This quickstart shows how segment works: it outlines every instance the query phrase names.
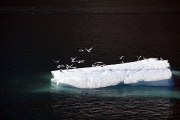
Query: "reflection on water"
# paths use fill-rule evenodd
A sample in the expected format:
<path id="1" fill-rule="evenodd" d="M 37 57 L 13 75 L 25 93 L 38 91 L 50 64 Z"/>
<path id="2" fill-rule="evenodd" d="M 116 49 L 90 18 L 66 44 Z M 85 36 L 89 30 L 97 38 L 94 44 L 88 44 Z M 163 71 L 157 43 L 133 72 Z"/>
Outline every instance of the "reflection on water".
<path id="1" fill-rule="evenodd" d="M 180 71 L 172 70 L 172 74 L 175 75 L 180 76 Z"/>
<path id="2" fill-rule="evenodd" d="M 173 87 L 160 87 L 138 86 L 121 85 L 105 87 L 106 88 L 90 89 L 81 89 L 68 86 L 58 86 L 55 84 L 50 82 L 52 75 L 49 73 L 36 73 L 35 75 L 14 78 L 3 80 L 1 85 L 5 86 L 1 90 L 1 97 L 0 101 L 2 106 L 3 111 L 0 115 L 4 118 L 15 118 L 19 119 L 32 118 L 32 119 L 36 118 L 43 119 L 47 118 L 52 119 L 69 119 L 67 118 L 82 119 L 89 118 L 93 119 L 97 119 L 104 118 L 102 119 L 128 118 L 130 119 L 135 117 L 145 119 L 150 118 L 148 119 L 157 118 L 164 119 L 177 117 L 179 114 L 176 109 L 179 106 L 180 92 Z"/>

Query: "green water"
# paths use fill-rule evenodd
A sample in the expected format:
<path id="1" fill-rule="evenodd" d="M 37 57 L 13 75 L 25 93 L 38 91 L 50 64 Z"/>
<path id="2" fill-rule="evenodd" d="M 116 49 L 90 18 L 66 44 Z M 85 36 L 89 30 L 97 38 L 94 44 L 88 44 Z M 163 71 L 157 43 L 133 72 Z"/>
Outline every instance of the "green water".
<path id="1" fill-rule="evenodd" d="M 31 89 L 31 92 L 35 93 L 52 92 L 57 92 L 59 91 L 70 94 L 90 94 L 95 95 L 101 97 L 130 97 L 134 96 L 139 97 L 143 96 L 154 97 L 154 96 L 158 97 L 175 98 L 180 99 L 180 93 L 176 88 L 172 87 L 163 87 L 145 86 L 137 86 L 123 85 L 111 86 L 102 88 L 90 89 L 83 89 L 67 86 L 60 86 L 62 85 L 57 86 L 55 83 L 51 83 L 49 82 L 52 77 L 53 76 L 49 73 L 40 73 L 42 74 L 37 74 L 37 78 L 31 78 L 31 79 L 29 78 L 30 81 L 29 85 Z M 173 74 L 179 75 L 179 72 L 177 71 L 172 71 Z M 25 77 L 24 79 L 26 79 Z M 26 81 L 27 83 L 27 80 Z"/>

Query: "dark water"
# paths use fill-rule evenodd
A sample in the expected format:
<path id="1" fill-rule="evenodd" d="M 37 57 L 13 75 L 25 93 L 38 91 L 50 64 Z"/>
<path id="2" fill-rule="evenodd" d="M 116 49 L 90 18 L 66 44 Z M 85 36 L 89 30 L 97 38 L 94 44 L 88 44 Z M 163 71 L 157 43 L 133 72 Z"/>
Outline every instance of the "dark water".
<path id="1" fill-rule="evenodd" d="M 173 9 L 179 7 L 179 2 L 169 4 L 161 2 L 150 3 L 150 2 L 140 4 L 132 1 L 128 2 L 106 1 L 78 3 L 60 2 L 55 1 L 56 4 L 48 7 L 49 3 L 43 3 L 43 9 L 39 8 L 39 4 L 32 2 L 31 6 L 37 5 L 32 8 L 23 3 L 20 4 L 4 2 L 1 11 L 0 17 L 1 63 L 0 74 L 1 78 L 0 97 L 1 119 L 92 119 L 176 119 L 180 118 L 179 112 L 180 102 L 180 95 L 178 79 L 176 79 L 176 86 L 171 88 L 166 87 L 130 86 L 113 86 L 104 88 L 92 89 L 81 89 L 64 86 L 57 86 L 50 82 L 51 76 L 50 71 L 55 70 L 57 66 L 51 61 L 60 59 L 62 64 L 70 64 L 70 57 L 88 60 L 83 64 L 76 67 L 86 67 L 91 65 L 94 61 L 103 61 L 107 64 L 111 64 L 120 63 L 118 56 L 124 55 L 124 62 L 129 62 L 137 60 L 136 56 L 155 57 L 169 60 L 174 75 L 180 76 L 180 51 L 179 46 L 180 32 L 180 14 L 179 9 Z M 82 48 L 89 48 L 94 47 L 90 54 L 76 52 Z M 148 4 L 160 9 L 147 8 Z M 101 6 L 107 8 L 98 10 Z M 121 9 L 117 8 L 118 6 L 125 7 Z M 61 4 L 61 8 L 56 8 Z M 52 11 L 55 6 L 56 10 Z M 172 6 L 172 10 L 168 8 Z M 142 7 L 144 11 L 140 11 Z"/>

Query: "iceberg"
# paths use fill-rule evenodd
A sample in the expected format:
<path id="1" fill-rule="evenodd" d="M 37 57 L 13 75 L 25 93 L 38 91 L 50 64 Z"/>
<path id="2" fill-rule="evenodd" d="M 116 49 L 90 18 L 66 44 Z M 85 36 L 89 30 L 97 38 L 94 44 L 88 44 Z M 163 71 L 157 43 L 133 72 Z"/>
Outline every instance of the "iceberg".
<path id="1" fill-rule="evenodd" d="M 168 87 L 174 86 L 174 81 L 172 75 L 172 74 L 168 60 L 159 60 L 156 58 L 150 58 L 148 59 L 132 62 L 121 64 L 115 64 L 103 66 L 80 68 L 65 70 L 65 69 L 60 72 L 60 70 L 57 70 L 51 71 L 53 78 L 50 80 L 58 85 L 67 85 L 79 88 L 99 88 L 103 87 L 119 85 L 119 84 L 138 85 L 159 86 L 170 86 Z"/>

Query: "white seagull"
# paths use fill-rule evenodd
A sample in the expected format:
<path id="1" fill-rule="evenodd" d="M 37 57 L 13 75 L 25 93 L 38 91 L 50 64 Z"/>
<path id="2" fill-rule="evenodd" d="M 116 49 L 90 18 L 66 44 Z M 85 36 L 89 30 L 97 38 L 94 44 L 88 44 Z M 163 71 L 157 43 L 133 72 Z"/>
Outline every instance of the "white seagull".
<path id="1" fill-rule="evenodd" d="M 73 64 L 71 65 L 66 64 L 66 69 L 69 70 L 67 69 L 72 68 Z"/>
<path id="2" fill-rule="evenodd" d="M 85 48 L 87 52 L 91 52 L 91 51 L 93 47 L 89 48 L 91 49 L 87 49 Z"/>
<path id="3" fill-rule="evenodd" d="M 71 65 L 66 64 L 66 67 L 71 68 L 72 68 L 73 64 Z"/>
<path id="4" fill-rule="evenodd" d="M 78 60 L 80 61 L 76 61 L 79 63 L 84 63 L 85 60 Z"/>
<path id="5" fill-rule="evenodd" d="M 57 68 L 59 68 L 66 67 L 62 64 L 60 65 L 58 65 Z"/>
<path id="6" fill-rule="evenodd" d="M 136 61 L 140 61 L 139 60 L 141 57 L 142 56 L 137 56 L 138 60 Z"/>
<path id="7" fill-rule="evenodd" d="M 83 49 L 79 49 L 78 53 L 79 52 L 84 52 L 84 50 Z"/>
<path id="8" fill-rule="evenodd" d="M 71 62 L 78 62 L 76 61 L 74 60 L 78 57 L 73 58 L 72 56 L 71 58 Z"/>
<path id="9" fill-rule="evenodd" d="M 122 56 L 118 59 L 121 59 L 125 56 Z"/>
<path id="10" fill-rule="evenodd" d="M 92 67 L 96 67 L 96 65 L 92 64 Z"/>
<path id="11" fill-rule="evenodd" d="M 98 61 L 100 62 L 95 62 L 95 64 L 102 64 L 104 62 Z"/>
<path id="12" fill-rule="evenodd" d="M 60 60 L 58 60 L 58 61 L 52 60 L 56 63 L 60 62 Z"/>
<path id="13" fill-rule="evenodd" d="M 70 67 L 74 69 L 78 67 Z"/>
<path id="14" fill-rule="evenodd" d="M 146 60 L 146 59 L 143 55 L 143 59 Z"/>

